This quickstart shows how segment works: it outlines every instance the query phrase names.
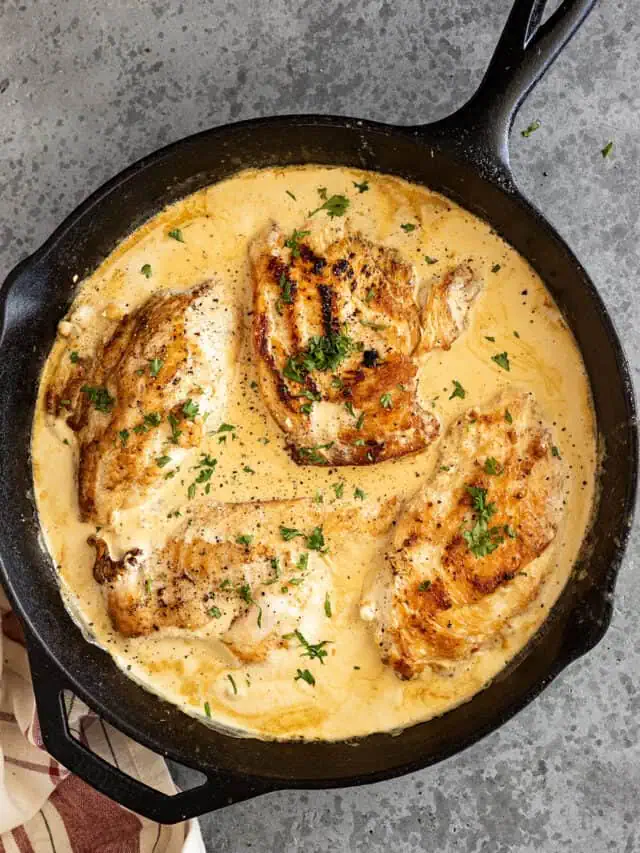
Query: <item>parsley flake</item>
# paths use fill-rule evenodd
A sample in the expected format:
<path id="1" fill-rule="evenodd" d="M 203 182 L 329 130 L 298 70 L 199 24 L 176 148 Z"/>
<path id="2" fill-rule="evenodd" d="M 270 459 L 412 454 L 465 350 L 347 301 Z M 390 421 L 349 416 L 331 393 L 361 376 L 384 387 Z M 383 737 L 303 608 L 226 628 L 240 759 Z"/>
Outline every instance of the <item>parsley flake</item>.
<path id="1" fill-rule="evenodd" d="M 454 389 L 452 393 L 449 398 L 449 400 L 459 397 L 460 399 L 464 399 L 466 395 L 466 391 L 458 380 L 453 380 Z"/>
<path id="2" fill-rule="evenodd" d="M 350 203 L 349 199 L 343 195 L 332 195 L 320 206 L 314 210 L 309 212 L 308 216 L 310 217 L 323 210 L 325 210 L 330 218 L 333 218 L 343 216 L 348 208 Z"/>
<path id="3" fill-rule="evenodd" d="M 307 669 L 302 670 L 298 668 L 297 673 L 294 680 L 302 680 L 312 686 L 315 686 L 316 682 L 315 678 L 311 672 Z"/>
<path id="4" fill-rule="evenodd" d="M 522 137 L 528 138 L 531 134 L 540 128 L 541 124 L 540 120 L 535 120 L 525 129 L 521 131 Z"/>
<path id="5" fill-rule="evenodd" d="M 193 421 L 199 412 L 199 404 L 195 402 L 189 397 L 184 404 L 182 410 L 184 417 L 188 420 Z"/>
<path id="6" fill-rule="evenodd" d="M 284 245 L 291 250 L 291 254 L 292 258 L 300 258 L 300 240 L 309 235 L 311 232 L 307 230 L 300 230 L 294 229 L 291 236 L 285 240 Z"/>
<path id="7" fill-rule="evenodd" d="M 328 591 L 325 595 L 324 606 L 324 611 L 327 618 L 332 618 L 332 609 L 330 599 Z"/>
<path id="8" fill-rule="evenodd" d="M 416 225 L 412 223 L 404 223 L 400 226 L 405 233 L 410 233 L 416 230 Z"/>
<path id="9" fill-rule="evenodd" d="M 152 268 L 150 264 L 146 263 L 140 269 L 141 274 L 145 276 L 148 280 L 152 275 Z"/>
<path id="10" fill-rule="evenodd" d="M 506 351 L 495 355 L 491 357 L 492 362 L 493 361 L 500 367 L 506 371 L 510 371 L 510 364 L 508 354 Z"/>
<path id="11" fill-rule="evenodd" d="M 151 377 L 157 377 L 164 363 L 162 359 L 156 358 L 149 361 L 149 369 Z"/>
<path id="12" fill-rule="evenodd" d="M 388 392 L 380 396 L 380 406 L 386 409 L 391 409 L 393 406 L 392 397 L 391 393 Z"/>
<path id="13" fill-rule="evenodd" d="M 370 189 L 368 182 L 365 180 L 360 183 L 353 181 L 353 186 L 358 189 L 359 193 L 364 193 Z"/>
<path id="14" fill-rule="evenodd" d="M 82 385 L 81 392 L 85 394 L 91 402 L 96 410 L 103 413 L 110 413 L 116 398 L 111 396 L 107 388 L 103 386 L 92 386 Z"/>

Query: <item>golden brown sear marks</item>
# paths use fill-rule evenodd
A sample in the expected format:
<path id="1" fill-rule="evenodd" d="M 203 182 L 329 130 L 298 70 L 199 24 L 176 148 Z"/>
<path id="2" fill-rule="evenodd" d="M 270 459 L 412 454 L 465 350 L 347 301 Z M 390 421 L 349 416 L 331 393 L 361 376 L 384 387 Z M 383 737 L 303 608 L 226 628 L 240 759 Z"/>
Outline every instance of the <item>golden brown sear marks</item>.
<path id="1" fill-rule="evenodd" d="M 254 295 L 253 337 L 261 391 L 269 411 L 287 436 L 289 453 L 298 464 L 365 465 L 423 450 L 440 432 L 436 416 L 422 408 L 417 400 L 418 355 L 436 347 L 448 348 L 464 328 L 469 309 L 481 285 L 469 268 L 454 269 L 433 291 L 428 312 L 429 334 L 422 344 L 424 319 L 416 302 L 412 267 L 402 261 L 393 249 L 374 244 L 347 229 L 344 236 L 320 248 L 308 231 L 293 232 L 288 238 L 275 226 L 252 244 L 251 252 Z"/>
<path id="2" fill-rule="evenodd" d="M 183 459 L 188 449 L 198 447 L 202 436 L 204 415 L 218 412 L 233 372 L 239 336 L 237 311 L 222 298 L 218 283 L 209 281 L 183 291 L 164 290 L 154 294 L 136 310 L 122 318 L 95 352 L 62 359 L 45 397 L 48 412 L 65 418 L 68 425 L 76 432 L 79 446 L 78 487 L 81 518 L 101 525 L 110 523 L 114 511 L 143 501 L 153 487 Z"/>
<path id="3" fill-rule="evenodd" d="M 114 628 L 124 636 L 137 637 L 168 629 L 195 631 L 204 628 L 220 638 L 237 657 L 248 662 L 262 660 L 270 651 L 283 643 L 283 635 L 295 631 L 305 613 L 320 617 L 327 586 L 327 566 L 323 558 L 325 549 L 322 519 L 311 500 L 300 500 L 221 504 L 201 503 L 158 550 L 133 549 L 120 560 L 111 560 L 103 540 L 91 538 L 96 550 L 94 577 L 105 589 L 107 608 Z"/>
<path id="4" fill-rule="evenodd" d="M 484 410 L 472 409 L 455 421 L 444 437 L 439 465 L 432 477 L 408 503 L 398 522 L 378 576 L 363 598 L 362 615 L 373 620 L 382 659 L 403 678 L 413 678 L 429 665 L 444 665 L 467 657 L 489 641 L 498 639 L 512 618 L 526 611 L 538 594 L 550 568 L 546 561 L 534 562 L 554 539 L 564 510 L 563 480 L 567 471 L 559 453 L 553 446 L 551 436 L 531 393 L 507 393 Z"/>

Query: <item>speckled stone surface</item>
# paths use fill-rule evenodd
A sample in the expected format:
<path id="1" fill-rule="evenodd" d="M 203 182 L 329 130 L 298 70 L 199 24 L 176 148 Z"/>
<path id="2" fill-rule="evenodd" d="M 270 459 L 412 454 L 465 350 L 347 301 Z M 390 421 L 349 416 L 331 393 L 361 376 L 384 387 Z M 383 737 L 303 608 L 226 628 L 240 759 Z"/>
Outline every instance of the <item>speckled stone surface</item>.
<path id="1" fill-rule="evenodd" d="M 472 94 L 509 8 L 509 0 L 345 0 L 301 3 L 283 0 L 1 0 L 0 17 L 0 274 L 37 247 L 87 193 L 137 158 L 170 141 L 217 123 L 273 113 L 326 111 L 410 124 L 443 116 Z M 612 628 L 596 650 L 569 668 L 532 706 L 486 740 L 440 766 L 395 781 L 344 791 L 279 793 L 226 809 L 201 820 L 209 851 L 424 851 L 484 853 L 640 852 L 640 623 L 639 536 L 635 533 L 620 577 Z M 640 226 L 640 2 L 602 2 L 521 111 L 510 148 L 518 183 L 565 236 L 592 275 L 616 321 L 635 374 L 640 367 Z M 526 140 L 518 131 L 536 118 L 541 128 Z M 599 151 L 612 138 L 613 154 L 604 161 Z"/>

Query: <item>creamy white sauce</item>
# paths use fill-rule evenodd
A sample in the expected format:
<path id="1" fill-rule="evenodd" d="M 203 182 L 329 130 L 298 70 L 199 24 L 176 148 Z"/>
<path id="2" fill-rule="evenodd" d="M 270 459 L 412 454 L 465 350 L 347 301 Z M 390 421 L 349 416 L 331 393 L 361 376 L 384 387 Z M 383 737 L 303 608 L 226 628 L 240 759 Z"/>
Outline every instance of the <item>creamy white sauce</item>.
<path id="1" fill-rule="evenodd" d="M 594 496 L 597 449 L 589 386 L 578 349 L 549 293 L 531 267 L 484 223 L 442 196 L 394 178 L 348 169 L 304 167 L 246 172 L 197 193 L 162 212 L 124 241 L 82 285 L 54 346 L 42 378 L 32 443 L 37 503 L 47 546 L 58 568 L 67 607 L 93 640 L 108 650 L 127 674 L 155 693 L 204 718 L 205 702 L 215 725 L 243 736 L 340 739 L 382 730 L 397 730 L 447 711 L 480 691 L 536 632 L 567 580 L 589 521 Z M 443 433 L 452 419 L 472 405 L 485 403 L 508 384 L 532 390 L 553 427 L 554 439 L 568 466 L 568 511 L 554 543 L 541 558 L 553 567 L 540 599 L 494 644 L 446 674 L 427 672 L 412 682 L 402 682 L 380 662 L 368 625 L 359 616 L 360 592 L 375 564 L 381 542 L 351 531 L 333 543 L 330 556 L 332 617 L 315 620 L 320 639 L 331 641 L 324 665 L 302 657 L 296 647 L 274 651 L 265 662 L 241 667 L 209 632 L 160 634 L 132 640 L 114 634 L 92 571 L 94 552 L 85 540 L 96 528 L 79 521 L 75 474 L 77 459 L 74 434 L 60 421 L 54 423 L 44 412 L 43 391 L 57 363 L 73 350 L 90 351 L 105 327 L 101 317 L 117 318 L 143 302 L 155 289 L 189 287 L 214 275 L 224 280 L 247 318 L 251 301 L 247 249 L 252 238 L 274 219 L 286 233 L 303 226 L 308 212 L 319 205 L 318 187 L 349 196 L 348 223 L 372 239 L 397 248 L 414 266 L 422 290 L 451 266 L 464 260 L 485 274 L 486 285 L 473 310 L 469 329 L 448 352 L 435 352 L 426 359 L 420 379 L 421 400 L 441 418 Z M 283 437 L 266 410 L 253 383 L 255 376 L 246 333 L 240 366 L 223 421 L 236 425 L 237 440 L 219 444 L 216 436 L 207 436 L 201 450 L 219 459 L 210 496 L 223 502 L 322 495 L 327 506 L 355 504 L 354 488 L 363 489 L 369 502 L 411 495 L 436 464 L 438 442 L 422 454 L 363 468 L 299 468 L 285 454 Z M 112 531 L 102 531 L 116 556 L 132 546 L 160 545 L 182 519 L 168 518 L 176 508 L 189 512 L 186 491 L 193 477 L 188 473 L 167 482 L 149 504 L 119 513 Z M 294 678 L 298 668 L 310 668 L 316 680 L 315 687 Z M 503 371 L 490 357 L 507 350 L 511 371 Z M 467 390 L 465 399 L 451 398 L 454 378 Z M 176 226 L 183 232 L 183 244 L 166 236 Z M 360 194 L 352 183 L 366 180 L 371 189 Z M 344 498 L 336 498 L 332 484 L 344 483 Z M 404 222 L 419 226 L 408 234 L 400 227 Z M 145 263 L 153 268 L 149 279 L 140 272 Z M 326 225 L 325 212 L 313 219 Z"/>

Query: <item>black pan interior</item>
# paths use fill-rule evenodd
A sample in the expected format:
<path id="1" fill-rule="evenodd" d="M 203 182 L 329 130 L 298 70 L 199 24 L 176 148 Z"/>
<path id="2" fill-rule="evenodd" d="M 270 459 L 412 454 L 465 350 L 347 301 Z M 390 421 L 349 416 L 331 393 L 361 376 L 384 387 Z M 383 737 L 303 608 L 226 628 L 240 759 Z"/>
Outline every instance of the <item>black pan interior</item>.
<path id="1" fill-rule="evenodd" d="M 303 118 L 251 122 L 207 132 L 170 147 L 131 168 L 84 204 L 34 257 L 17 269 L 6 297 L 0 381 L 0 538 L 5 575 L 11 596 L 34 638 L 64 670 L 74 691 L 107 719 L 156 751 L 202 770 L 246 774 L 288 786 L 326 786 L 381 778 L 435 762 L 493 730 L 540 691 L 569 662 L 600 640 L 610 619 L 612 591 L 631 516 L 637 455 L 633 397 L 627 366 L 604 306 L 578 261 L 549 225 L 489 163 L 483 169 L 454 155 L 454 146 L 418 129 L 403 130 L 345 119 Z M 353 166 L 395 174 L 443 192 L 489 222 L 535 267 L 556 299 L 581 348 L 592 385 L 598 427 L 605 451 L 601 479 L 602 495 L 584 553 L 584 572 L 576 573 L 541 633 L 522 656 L 470 702 L 440 718 L 408 729 L 398 736 L 379 733 L 356 743 L 272 743 L 222 736 L 141 689 L 120 672 L 105 653 L 85 641 L 63 608 L 51 560 L 43 553 L 33 501 L 29 449 L 32 416 L 39 374 L 55 336 L 57 323 L 68 307 L 74 291 L 73 276 L 90 273 L 120 240 L 168 203 L 244 168 L 305 163 Z"/>

